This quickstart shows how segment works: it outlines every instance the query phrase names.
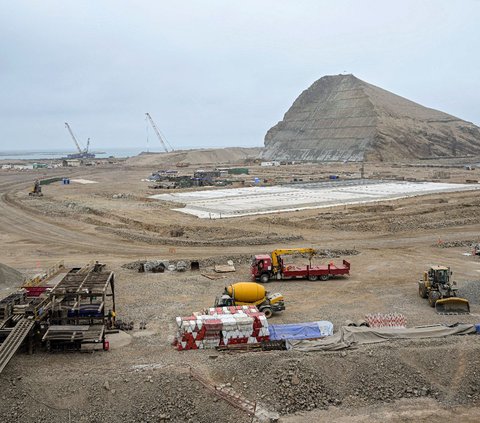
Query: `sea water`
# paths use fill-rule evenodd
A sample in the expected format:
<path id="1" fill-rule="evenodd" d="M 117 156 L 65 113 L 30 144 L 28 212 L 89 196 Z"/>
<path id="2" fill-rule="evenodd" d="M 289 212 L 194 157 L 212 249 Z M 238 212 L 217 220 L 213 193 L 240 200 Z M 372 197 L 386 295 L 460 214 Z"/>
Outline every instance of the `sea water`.
<path id="1" fill-rule="evenodd" d="M 67 156 L 67 154 L 74 154 L 74 151 L 58 150 L 52 149 L 50 150 L 12 150 L 0 151 L 0 160 L 18 160 L 22 159 L 26 160 L 59 159 Z M 129 157 L 139 155 L 143 150 L 139 147 L 134 147 L 130 148 L 120 148 L 116 149 L 108 148 L 100 148 L 90 151 L 96 155 L 96 158 L 107 158 L 111 156 L 118 158 L 121 157 Z"/>

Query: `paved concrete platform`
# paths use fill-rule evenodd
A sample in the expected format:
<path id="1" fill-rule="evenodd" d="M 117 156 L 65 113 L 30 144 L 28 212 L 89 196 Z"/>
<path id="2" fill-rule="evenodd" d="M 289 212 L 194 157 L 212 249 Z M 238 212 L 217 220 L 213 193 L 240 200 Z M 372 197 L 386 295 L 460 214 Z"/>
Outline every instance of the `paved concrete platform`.
<path id="1" fill-rule="evenodd" d="M 176 211 L 194 215 L 200 218 L 215 219 L 309 209 L 322 208 L 350 204 L 357 204 L 390 200 L 436 193 L 475 190 L 480 189 L 480 184 L 463 184 L 424 182 L 419 182 L 368 180 L 356 180 L 352 181 L 341 181 L 273 186 L 224 189 L 153 195 L 148 198 L 164 201 L 171 201 L 185 204 L 185 208 L 175 208 Z"/>

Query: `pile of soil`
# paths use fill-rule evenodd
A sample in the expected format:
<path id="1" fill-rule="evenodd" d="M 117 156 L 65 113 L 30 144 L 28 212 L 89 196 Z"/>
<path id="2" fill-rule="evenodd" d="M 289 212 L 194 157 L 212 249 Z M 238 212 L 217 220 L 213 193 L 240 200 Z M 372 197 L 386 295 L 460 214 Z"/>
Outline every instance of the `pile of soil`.
<path id="1" fill-rule="evenodd" d="M 480 300 L 480 280 L 474 280 L 472 281 L 463 281 L 459 283 L 458 291 L 457 296 L 465 298 L 472 304 L 479 304 Z"/>
<path id="2" fill-rule="evenodd" d="M 10 289 L 14 287 L 18 287 L 24 280 L 24 275 L 16 270 L 10 267 L 0 263 L 0 290 Z"/>
<path id="3" fill-rule="evenodd" d="M 127 159 L 127 165 L 134 166 L 173 166 L 177 163 L 204 165 L 210 164 L 215 165 L 219 163 L 245 163 L 245 161 L 252 160 L 258 157 L 262 150 L 261 148 L 252 148 L 231 147 L 227 148 L 207 149 L 184 150 L 167 153 L 155 153 L 143 154 Z"/>
<path id="4" fill-rule="evenodd" d="M 302 236 L 286 236 L 280 235 L 276 236 L 246 237 L 239 237 L 223 239 L 185 239 L 177 237 L 163 237 L 152 234 L 126 229 L 118 228 L 118 229 L 100 226 L 94 229 L 104 233 L 110 233 L 127 240 L 146 243 L 152 245 L 196 246 L 200 247 L 209 246 L 229 246 L 246 245 L 247 242 L 250 245 L 261 245 L 277 243 L 284 243 L 302 240 Z"/>
<path id="5" fill-rule="evenodd" d="M 452 248 L 463 247 L 472 248 L 480 241 L 476 240 L 455 240 L 453 241 L 439 242 L 433 246 L 435 246 L 441 248 Z"/>

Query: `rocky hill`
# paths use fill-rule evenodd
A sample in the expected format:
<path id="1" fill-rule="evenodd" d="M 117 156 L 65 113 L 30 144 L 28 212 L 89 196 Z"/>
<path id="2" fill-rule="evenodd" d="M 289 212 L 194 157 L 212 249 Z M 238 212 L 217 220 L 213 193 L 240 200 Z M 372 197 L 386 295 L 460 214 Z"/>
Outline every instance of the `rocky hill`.
<path id="1" fill-rule="evenodd" d="M 480 154 L 480 128 L 471 123 L 445 113 L 428 108 L 363 81 L 352 75 L 323 76 L 300 95 L 286 113 L 283 120 L 269 130 L 265 137 L 265 148 L 262 157 L 266 159 L 289 160 L 334 161 L 342 160 L 357 161 L 388 161 L 418 159 L 455 157 Z"/>

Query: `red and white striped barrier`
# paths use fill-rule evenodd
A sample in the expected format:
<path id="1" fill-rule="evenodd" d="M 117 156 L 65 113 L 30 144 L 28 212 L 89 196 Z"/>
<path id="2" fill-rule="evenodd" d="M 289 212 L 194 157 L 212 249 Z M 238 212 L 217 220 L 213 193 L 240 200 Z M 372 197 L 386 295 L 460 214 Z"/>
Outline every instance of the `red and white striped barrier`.
<path id="1" fill-rule="evenodd" d="M 178 350 L 203 349 L 212 349 L 222 345 L 243 344 L 254 344 L 269 340 L 269 334 L 268 323 L 264 313 L 258 311 L 257 307 L 247 306 L 230 307 L 210 308 L 207 314 L 199 315 L 195 314 L 187 317 L 177 317 L 176 320 L 178 330 L 176 339 L 174 343 Z"/>
<path id="2" fill-rule="evenodd" d="M 407 323 L 406 317 L 402 314 L 398 313 L 389 313 L 385 314 L 379 313 L 373 314 L 368 314 L 364 317 L 370 327 L 374 328 L 389 327 L 405 328 Z"/>

